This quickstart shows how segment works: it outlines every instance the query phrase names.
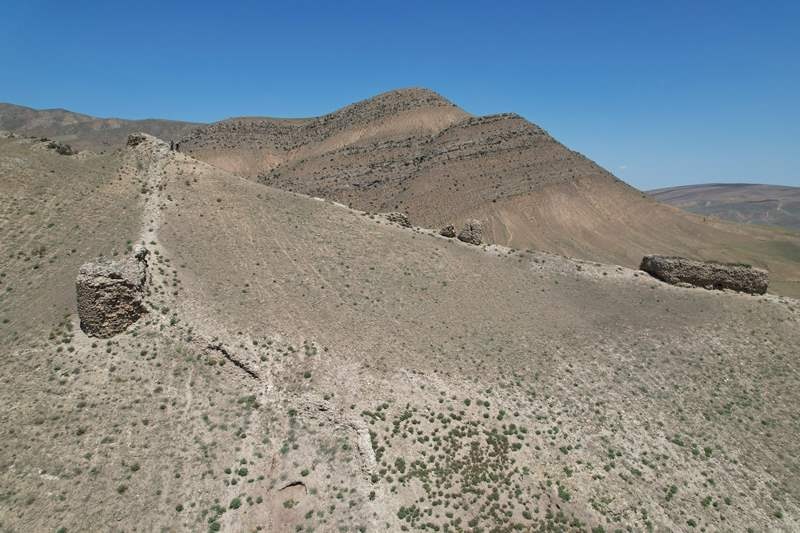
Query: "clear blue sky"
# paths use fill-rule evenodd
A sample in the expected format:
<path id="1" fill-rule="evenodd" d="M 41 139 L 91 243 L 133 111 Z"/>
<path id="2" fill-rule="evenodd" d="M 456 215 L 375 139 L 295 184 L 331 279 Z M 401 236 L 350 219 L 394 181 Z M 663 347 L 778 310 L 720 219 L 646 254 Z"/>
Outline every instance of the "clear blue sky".
<path id="1" fill-rule="evenodd" d="M 800 1 L 727 1 L 445 2 L 406 0 L 402 2 L 196 1 L 18 1 L 5 3 L 0 20 L 0 100 L 35 107 L 61 107 L 98 116 L 155 117 L 207 121 L 238 115 L 307 116 L 326 112 L 395 87 L 420 86 L 434 89 L 473 114 L 516 111 L 640 189 L 704 181 L 753 181 L 800 186 Z"/>

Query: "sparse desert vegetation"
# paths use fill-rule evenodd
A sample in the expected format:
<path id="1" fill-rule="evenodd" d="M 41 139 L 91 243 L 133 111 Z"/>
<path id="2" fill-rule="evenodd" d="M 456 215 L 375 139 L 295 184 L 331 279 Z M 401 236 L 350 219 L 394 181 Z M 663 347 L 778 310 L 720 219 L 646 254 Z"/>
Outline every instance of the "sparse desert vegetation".
<path id="1" fill-rule="evenodd" d="M 3 358 L 0 388 L 0 529 L 11 531 L 160 530 L 207 531 L 645 531 L 792 530 L 800 528 L 796 348 L 800 343 L 800 303 L 789 297 L 674 287 L 631 268 L 568 258 L 527 247 L 469 244 L 428 229 L 267 186 L 215 167 L 150 136 L 135 136 L 126 147 L 104 153 L 60 154 L 35 138 L 8 135 L 0 139 L 0 183 L 4 199 L 0 221 L 0 336 Z M 127 329 L 104 338 L 86 335 L 76 309 L 76 277 L 82 264 L 103 256 L 121 263 L 142 246 L 147 249 L 145 311 Z"/>

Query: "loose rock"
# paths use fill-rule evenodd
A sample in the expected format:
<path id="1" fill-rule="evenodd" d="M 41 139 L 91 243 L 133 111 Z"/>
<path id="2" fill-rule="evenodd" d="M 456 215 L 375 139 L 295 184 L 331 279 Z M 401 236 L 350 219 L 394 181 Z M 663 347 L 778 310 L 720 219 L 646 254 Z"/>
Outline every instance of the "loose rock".
<path id="1" fill-rule="evenodd" d="M 768 286 L 768 271 L 741 264 L 728 264 L 700 261 L 679 257 L 648 255 L 642 259 L 640 269 L 665 282 L 675 285 L 684 286 L 688 285 L 692 286 L 718 290 L 727 289 L 753 294 L 764 294 Z"/>
<path id="2" fill-rule="evenodd" d="M 454 225 L 450 224 L 445 226 L 441 229 L 439 233 L 443 236 L 449 238 L 454 238 L 456 235 L 456 233 Z"/>
<path id="3" fill-rule="evenodd" d="M 387 221 L 396 223 L 404 227 L 410 228 L 411 224 L 408 217 L 405 213 L 397 212 L 391 212 L 383 214 Z"/>
<path id="4" fill-rule="evenodd" d="M 60 155 L 75 155 L 76 153 L 69 145 L 55 141 L 50 140 L 47 145 L 47 148 L 53 150 Z"/>
<path id="5" fill-rule="evenodd" d="M 146 280 L 146 264 L 147 249 L 138 245 L 132 256 L 120 261 L 112 261 L 104 258 L 82 265 L 76 281 L 77 303 L 81 329 L 88 335 L 106 338 L 118 334 L 137 321 L 144 312 L 144 296 Z"/>

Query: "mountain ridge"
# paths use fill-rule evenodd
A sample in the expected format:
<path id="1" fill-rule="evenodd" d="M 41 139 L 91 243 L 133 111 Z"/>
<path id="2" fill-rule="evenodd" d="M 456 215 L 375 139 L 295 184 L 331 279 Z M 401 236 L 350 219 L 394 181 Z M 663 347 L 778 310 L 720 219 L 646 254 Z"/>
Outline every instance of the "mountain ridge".
<path id="1" fill-rule="evenodd" d="M 745 262 L 769 268 L 779 290 L 799 295 L 800 265 L 795 250 L 800 250 L 798 236 L 758 227 L 738 227 L 723 221 L 704 219 L 659 203 L 624 182 L 582 154 L 559 143 L 546 130 L 511 112 L 477 117 L 464 112 L 439 115 L 425 127 L 392 111 L 394 105 L 403 105 L 401 93 L 385 93 L 382 107 L 366 101 L 345 109 L 377 108 L 381 112 L 351 128 L 348 121 L 337 121 L 338 111 L 324 116 L 340 130 L 332 132 L 316 130 L 309 136 L 304 124 L 292 129 L 293 140 L 290 146 L 264 149 L 275 125 L 262 121 L 260 132 L 215 129 L 215 125 L 195 128 L 191 142 L 181 143 L 191 155 L 220 167 L 277 188 L 330 199 L 369 212 L 404 211 L 420 226 L 435 228 L 476 219 L 483 221 L 486 241 L 521 249 L 530 248 L 637 268 L 642 256 L 652 253 L 689 256 L 700 259 Z"/>
<path id="2" fill-rule="evenodd" d="M 288 119 L 257 117 L 239 117 L 202 125 L 168 125 L 152 134 L 178 142 L 181 151 L 219 168 L 274 187 L 328 199 L 368 212 L 405 211 L 416 225 L 432 228 L 478 219 L 483 222 L 485 241 L 520 249 L 536 249 L 636 268 L 643 255 L 658 253 L 732 262 L 744 262 L 771 269 L 774 289 L 800 295 L 800 237 L 764 226 L 737 226 L 726 221 L 694 215 L 657 202 L 627 184 L 579 152 L 566 147 L 544 129 L 514 113 L 473 116 L 432 90 L 413 88 L 386 92 L 317 117 Z M 97 141 L 110 148 L 107 130 L 91 131 L 85 144 Z M 115 141 L 137 124 L 127 123 L 113 131 Z"/>
<path id="3" fill-rule="evenodd" d="M 7 103 L 0 103 L 0 129 L 32 136 L 48 137 L 54 140 L 67 143 L 78 150 L 102 151 L 122 147 L 128 135 L 137 131 L 141 131 L 168 139 L 180 137 L 186 131 L 198 125 L 197 123 L 152 118 L 140 119 L 102 118 L 58 108 L 50 109 L 38 109 Z"/>

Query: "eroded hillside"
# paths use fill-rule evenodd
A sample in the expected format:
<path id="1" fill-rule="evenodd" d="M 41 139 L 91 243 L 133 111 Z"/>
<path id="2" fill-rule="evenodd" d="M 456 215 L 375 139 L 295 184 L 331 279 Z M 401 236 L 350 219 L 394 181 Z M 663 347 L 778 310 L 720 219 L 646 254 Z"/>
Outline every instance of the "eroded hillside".
<path id="1" fill-rule="evenodd" d="M 296 120 L 262 119 L 234 119 L 195 129 L 182 143 L 183 150 L 218 167 L 282 189 L 333 200 L 369 212 L 405 211 L 418 226 L 436 228 L 477 218 L 483 222 L 487 241 L 520 249 L 534 248 L 564 255 L 636 267 L 642 256 L 649 253 L 675 254 L 710 260 L 745 262 L 771 270 L 774 289 L 783 294 L 800 296 L 800 235 L 771 228 L 744 227 L 666 207 L 624 183 L 581 154 L 566 148 L 541 128 L 514 114 L 472 117 L 433 92 L 419 88 L 388 92 L 319 118 Z"/>
<path id="2" fill-rule="evenodd" d="M 400 158 L 402 163 L 415 152 L 417 144 L 431 135 L 468 115 L 434 92 L 421 89 L 406 89 L 386 93 L 346 107 L 328 115 L 306 119 L 280 119 L 249 117 L 231 119 L 197 128 L 181 141 L 182 150 L 224 169 L 252 179 L 286 166 L 283 172 L 285 178 L 291 179 L 295 172 L 321 165 L 327 170 L 326 161 L 334 162 L 329 172 L 310 172 L 309 176 L 312 180 L 319 176 L 323 178 L 358 161 L 359 168 L 349 169 L 337 178 L 344 183 L 364 181 L 363 173 L 381 175 L 392 163 L 392 158 Z M 375 162 L 360 161 L 359 156 L 368 158 L 377 149 Z M 291 189 L 292 183 L 285 180 L 280 183 L 282 188 Z M 336 159 L 337 153 L 346 160 Z"/>
<path id="3" fill-rule="evenodd" d="M 477 219 L 483 223 L 485 241 L 521 249 L 533 248 L 554 253 L 637 268 L 642 255 L 654 253 L 685 256 L 707 260 L 748 263 L 771 271 L 772 292 L 800 297 L 800 236 L 795 232 L 765 227 L 743 226 L 667 207 L 624 183 L 586 157 L 562 145 L 544 130 L 513 113 L 473 117 L 433 91 L 413 88 L 390 91 L 323 116 L 300 119 L 241 117 L 203 125 L 161 120 L 130 121 L 118 119 L 100 119 L 63 110 L 37 110 L 0 103 L 0 128 L 49 137 L 78 149 L 110 151 L 122 146 L 129 132 L 140 130 L 178 143 L 180 151 L 219 168 L 277 188 L 332 200 L 369 212 L 402 211 L 408 213 L 415 224 L 433 229 Z M 771 218 L 791 216 L 789 201 L 774 208 Z M 740 216 L 745 208 L 734 208 Z"/>
<path id="4" fill-rule="evenodd" d="M 13 531 L 111 529 L 210 531 L 593 530 L 792 530 L 800 527 L 796 412 L 800 305 L 793 299 L 675 288 L 627 268 L 572 260 L 531 250 L 471 246 L 421 229 L 407 229 L 351 209 L 267 187 L 207 165 L 151 137 L 109 157 L 58 156 L 20 138 L 0 140 L 0 181 L 18 205 L 3 217 L 3 235 L 40 235 L 46 239 L 47 277 L 12 256 L 26 241 L 17 241 L 3 256 L 3 366 L 0 392 L 1 476 L 0 527 Z M 129 241 L 149 249 L 147 315 L 126 332 L 107 340 L 88 337 L 79 329 L 72 299 L 77 266 L 102 252 L 124 254 Z M 92 219 L 94 211 L 68 209 L 77 199 L 115 217 Z M 54 296 L 57 312 L 34 289 L 40 278 Z M 51 224 L 37 207 L 64 206 Z"/>

